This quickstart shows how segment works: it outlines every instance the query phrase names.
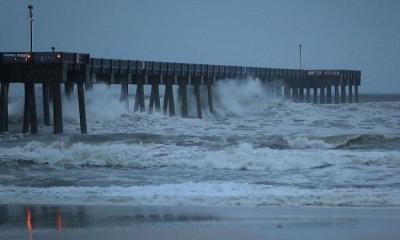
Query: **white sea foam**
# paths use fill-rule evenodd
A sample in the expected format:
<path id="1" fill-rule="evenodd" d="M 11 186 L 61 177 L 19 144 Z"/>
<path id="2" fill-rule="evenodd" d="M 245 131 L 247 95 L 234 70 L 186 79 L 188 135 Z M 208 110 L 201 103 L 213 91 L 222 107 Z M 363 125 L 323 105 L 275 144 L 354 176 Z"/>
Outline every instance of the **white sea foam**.
<path id="1" fill-rule="evenodd" d="M 340 188 L 319 190 L 311 189 L 302 189 L 294 187 L 284 187 L 227 182 L 223 183 L 203 182 L 199 183 L 189 182 L 188 183 L 153 185 L 125 187 L 118 186 L 102 187 L 51 187 L 45 188 L 11 187 L 0 186 L 0 204 L 92 204 L 149 205 L 175 205 L 192 206 L 196 205 L 209 206 L 328 206 L 350 206 L 387 207 L 400 205 L 400 191 L 385 189 L 356 189 Z"/>
<path id="2" fill-rule="evenodd" d="M 254 100 L 262 102 L 270 101 L 272 97 L 267 94 L 266 87 L 262 84 L 260 80 L 256 79 L 248 79 L 244 81 L 227 79 L 228 80 L 219 81 L 215 86 L 215 90 L 216 106 L 220 112 L 224 113 L 243 114 L 254 108 L 249 106 L 249 103 Z"/>
<path id="3" fill-rule="evenodd" d="M 0 148 L 0 158 L 12 160 L 17 159 L 27 161 L 33 161 L 40 164 L 50 164 L 56 166 L 70 165 L 75 166 L 117 166 L 133 168 L 178 167 L 186 167 L 202 169 L 222 169 L 262 171 L 267 170 L 302 170 L 324 166 L 328 164 L 335 168 L 344 166 L 366 168 L 372 165 L 383 167 L 400 167 L 400 151 L 352 151 L 346 150 L 294 149 L 283 150 L 264 148 L 255 148 L 250 144 L 244 143 L 231 147 L 226 147 L 220 150 L 207 150 L 197 146 L 182 146 L 152 143 L 148 144 L 139 143 L 135 144 L 117 143 L 91 144 L 81 143 L 57 142 L 49 144 L 33 141 L 21 146 Z"/>

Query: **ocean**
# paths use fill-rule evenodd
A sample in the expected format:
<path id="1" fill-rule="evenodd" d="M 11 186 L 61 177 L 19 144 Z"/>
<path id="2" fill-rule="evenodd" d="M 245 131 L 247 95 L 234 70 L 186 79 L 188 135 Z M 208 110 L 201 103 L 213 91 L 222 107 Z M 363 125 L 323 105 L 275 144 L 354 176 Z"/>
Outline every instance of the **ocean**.
<path id="1" fill-rule="evenodd" d="M 214 89 L 215 116 L 207 112 L 207 101 L 203 102 L 203 119 L 196 119 L 194 94 L 189 94 L 189 118 L 181 118 L 178 104 L 176 117 L 165 116 L 160 113 L 137 113 L 133 111 L 135 86 L 130 86 L 129 107 L 118 99 L 120 86 L 108 87 L 96 84 L 93 91 L 86 91 L 88 135 L 80 135 L 77 96 L 63 99 L 64 123 L 64 134 L 54 136 L 52 126 L 43 126 L 41 119 L 41 90 L 37 86 L 37 107 L 40 124 L 38 136 L 21 135 L 21 115 L 23 107 L 23 97 L 20 93 L 21 86 L 11 86 L 10 107 L 10 132 L 0 135 L 0 204 L 55 204 L 157 206 L 183 206 L 230 207 L 234 206 L 261 207 L 277 206 L 360 207 L 400 207 L 400 95 L 360 95 L 360 104 L 317 104 L 295 103 L 272 97 L 259 81 L 251 79 L 247 81 L 219 81 Z"/>

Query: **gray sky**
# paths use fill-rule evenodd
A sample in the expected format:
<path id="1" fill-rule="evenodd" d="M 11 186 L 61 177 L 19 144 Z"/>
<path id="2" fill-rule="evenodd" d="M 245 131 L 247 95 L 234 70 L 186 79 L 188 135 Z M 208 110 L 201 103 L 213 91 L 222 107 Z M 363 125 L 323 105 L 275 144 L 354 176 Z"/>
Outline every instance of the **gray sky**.
<path id="1" fill-rule="evenodd" d="M 109 0 L 33 0 L 34 8 L 34 49 L 38 51 L 48 51 L 52 45 L 61 51 L 86 52 L 96 57 L 150 60 L 271 67 L 298 68 L 298 44 L 303 43 L 303 67 L 308 68 L 357 69 L 363 71 L 361 92 L 377 92 L 400 93 L 399 72 L 400 68 L 400 1 L 396 0 L 230 0 Z M 19 0 L 0 0 L 0 51 L 24 51 L 28 49 L 28 38 L 27 1 Z"/>

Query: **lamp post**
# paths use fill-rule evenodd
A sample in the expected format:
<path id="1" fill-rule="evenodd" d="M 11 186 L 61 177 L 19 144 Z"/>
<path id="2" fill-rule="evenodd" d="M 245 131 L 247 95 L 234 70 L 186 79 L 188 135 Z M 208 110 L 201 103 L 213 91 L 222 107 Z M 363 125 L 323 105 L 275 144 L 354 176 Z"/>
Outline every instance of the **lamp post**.
<path id="1" fill-rule="evenodd" d="M 299 68 L 301 71 L 302 67 L 302 44 L 299 44 Z"/>
<path id="2" fill-rule="evenodd" d="M 33 12 L 32 14 L 33 6 L 29 4 L 28 8 L 29 12 L 30 32 L 30 52 L 27 59 L 28 59 L 30 67 L 30 72 L 31 78 L 25 82 L 25 99 L 24 112 L 23 129 L 23 133 L 27 133 L 30 124 L 31 134 L 37 134 L 38 130 L 37 125 L 36 106 L 35 99 L 35 88 L 33 76 L 33 42 L 32 38 L 33 34 L 32 32 L 33 18 Z"/>
<path id="3" fill-rule="evenodd" d="M 32 29 L 33 21 L 33 6 L 31 5 L 28 6 L 29 11 L 29 15 L 30 27 L 30 52 L 32 55 L 33 49 L 33 33 Z"/>

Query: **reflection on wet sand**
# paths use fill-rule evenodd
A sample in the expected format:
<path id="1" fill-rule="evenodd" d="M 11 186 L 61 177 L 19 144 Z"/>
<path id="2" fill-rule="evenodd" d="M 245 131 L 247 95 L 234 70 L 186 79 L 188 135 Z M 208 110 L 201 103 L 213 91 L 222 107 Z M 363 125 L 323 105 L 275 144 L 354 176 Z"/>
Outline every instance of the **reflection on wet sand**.
<path id="1" fill-rule="evenodd" d="M 65 205 L 61 206 L 41 205 L 31 205 L 27 206 L 15 205 L 0 205 L 0 239 L 25 240 L 53 240 L 86 239 L 90 240 L 129 239 L 133 237 L 140 239 L 161 239 L 165 240 L 188 239 L 227 239 L 232 240 L 255 239 L 294 239 L 300 236 L 304 239 L 371 239 L 370 235 L 379 236 L 379 239 L 398 239 L 398 224 L 400 217 L 400 209 L 346 208 L 244 208 L 202 207 L 122 206 L 77 206 Z"/>
<path id="2" fill-rule="evenodd" d="M 32 231 L 36 229 L 54 229 L 60 231 L 66 228 L 70 229 L 74 228 L 93 227 L 105 225 L 113 225 L 118 226 L 122 223 L 126 224 L 143 223 L 172 222 L 188 222 L 211 221 L 217 220 L 217 217 L 207 213 L 191 213 L 175 212 L 171 213 L 165 212 L 160 212 L 156 209 L 149 211 L 148 209 L 144 212 L 139 208 L 128 208 L 129 210 L 122 208 L 113 208 L 109 209 L 106 207 L 94 206 L 90 207 L 74 206 L 43 206 L 39 205 L 33 206 L 8 205 L 4 206 L 0 206 L 0 228 L 13 226 L 18 228 L 22 228 L 21 221 L 23 221 L 25 230 Z"/>
<path id="3" fill-rule="evenodd" d="M 61 211 L 59 209 L 57 212 L 57 228 L 60 232 L 63 228 L 63 224 Z"/>
<path id="4" fill-rule="evenodd" d="M 26 210 L 26 226 L 29 231 L 32 231 L 32 225 L 31 212 L 29 206 Z"/>

